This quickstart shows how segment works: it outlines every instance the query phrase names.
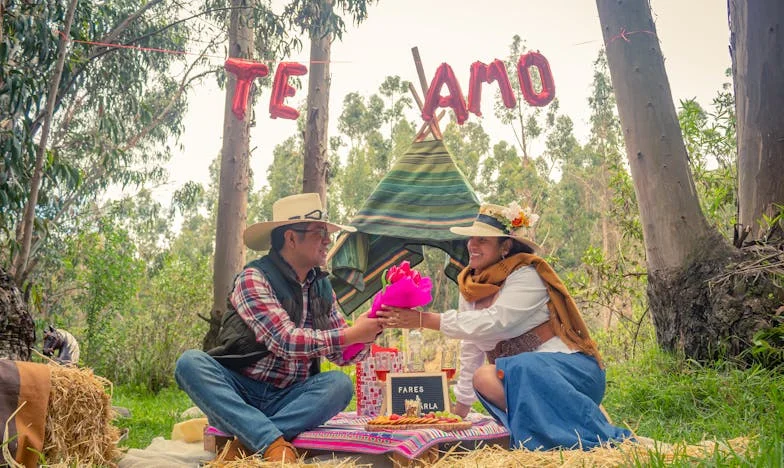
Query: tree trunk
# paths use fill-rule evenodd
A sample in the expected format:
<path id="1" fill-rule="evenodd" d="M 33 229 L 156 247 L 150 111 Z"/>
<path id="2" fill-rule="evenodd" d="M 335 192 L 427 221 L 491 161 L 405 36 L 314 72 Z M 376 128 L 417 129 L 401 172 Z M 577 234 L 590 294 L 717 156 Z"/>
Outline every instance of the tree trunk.
<path id="1" fill-rule="evenodd" d="M 58 55 L 54 73 L 50 83 L 50 87 L 48 92 L 43 130 L 39 140 L 35 164 L 30 185 L 30 193 L 26 204 L 22 221 L 21 236 L 17 238 L 19 249 L 16 254 L 13 264 L 12 273 L 18 286 L 21 287 L 25 276 L 32 241 L 36 207 L 42 178 L 43 166 L 54 107 L 57 97 L 67 51 L 67 43 L 73 21 L 75 10 L 78 0 L 71 0 L 68 6 L 63 32 L 65 36 L 60 38 L 58 46 Z"/>
<path id="2" fill-rule="evenodd" d="M 29 361 L 31 356 L 31 349 L 35 341 L 35 329 L 33 320 L 28 311 L 22 294 L 8 274 L 0 267 L 0 359 L 5 359 Z"/>
<path id="3" fill-rule="evenodd" d="M 648 295 L 658 342 L 666 350 L 683 350 L 687 356 L 699 359 L 736 354 L 748 346 L 755 332 L 770 324 L 771 303 L 761 298 L 772 290 L 769 284 L 756 284 L 754 278 L 731 274 L 728 281 L 710 282 L 726 272 L 730 263 L 744 260 L 715 229 L 710 228 L 701 211 L 687 162 L 688 158 L 679 125 L 648 0 L 596 0 L 629 163 L 639 205 L 648 265 Z"/>
<path id="4" fill-rule="evenodd" d="M 210 329 L 204 339 L 203 346 L 205 350 L 217 345 L 217 336 L 234 276 L 238 273 L 244 264 L 245 249 L 242 236 L 246 225 L 249 182 L 249 133 L 250 111 L 246 112 L 244 119 L 240 120 L 232 113 L 232 104 L 236 83 L 236 76 L 227 72 L 227 82 L 224 115 L 223 140 L 221 159 L 216 228 L 213 283 L 213 305 L 211 313 Z M 253 32 L 250 28 L 253 0 L 231 0 L 232 8 L 229 33 L 229 57 L 250 59 L 253 48 Z"/>
<path id="5" fill-rule="evenodd" d="M 688 166 L 688 158 L 682 136 L 648 2 L 644 0 L 597 0 L 607 57 L 626 144 L 627 155 L 640 208 L 649 269 L 655 271 L 682 268 L 690 254 L 711 232 L 701 211 L 694 184 Z M 625 30 L 625 37 L 619 34 Z"/>
<path id="6" fill-rule="evenodd" d="M 328 170 L 328 106 L 330 86 L 329 65 L 331 49 L 331 34 L 324 35 L 319 32 L 313 32 L 311 36 L 309 86 L 307 100 L 307 116 L 304 147 L 304 164 L 303 193 L 319 193 L 323 203 L 326 207 L 326 178 Z"/>
<path id="7" fill-rule="evenodd" d="M 780 0 L 765 0 L 745 1 L 732 0 L 728 2 L 731 34 L 730 48 L 734 81 L 737 122 L 739 207 L 738 224 L 752 227 L 751 238 L 758 239 L 765 234 L 765 226 L 759 223 L 763 215 L 772 216 L 777 212 L 772 204 L 784 205 L 784 100 L 784 3 Z"/>

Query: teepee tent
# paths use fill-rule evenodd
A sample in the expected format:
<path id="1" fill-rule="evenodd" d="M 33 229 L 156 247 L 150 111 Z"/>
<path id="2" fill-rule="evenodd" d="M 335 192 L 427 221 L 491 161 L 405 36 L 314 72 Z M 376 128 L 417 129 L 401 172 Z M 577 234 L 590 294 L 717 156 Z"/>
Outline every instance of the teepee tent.
<path id="1" fill-rule="evenodd" d="M 441 248 L 449 257 L 444 272 L 454 281 L 458 272 L 467 264 L 468 256 L 464 237 L 450 233 L 449 226 L 468 226 L 473 222 L 479 207 L 478 199 L 441 140 L 437 140 L 415 141 L 406 153 L 398 159 L 350 223 L 358 231 L 354 233 L 343 233 L 330 251 L 332 284 L 344 313 L 350 314 L 382 288 L 381 275 L 390 266 L 408 260 L 413 267 L 423 260 L 423 245 Z"/>

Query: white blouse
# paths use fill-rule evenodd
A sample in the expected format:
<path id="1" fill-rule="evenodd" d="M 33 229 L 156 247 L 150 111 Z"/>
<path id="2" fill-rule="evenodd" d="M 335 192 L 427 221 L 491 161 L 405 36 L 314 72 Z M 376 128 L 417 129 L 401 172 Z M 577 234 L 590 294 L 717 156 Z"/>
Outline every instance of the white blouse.
<path id="1" fill-rule="evenodd" d="M 440 330 L 447 337 L 461 339 L 460 372 L 454 390 L 457 401 L 467 405 L 473 404 L 477 399 L 472 383 L 473 374 L 485 361 L 485 352 L 493 349 L 499 341 L 516 337 L 549 320 L 549 311 L 547 305 L 549 298 L 545 285 L 533 266 L 529 265 L 518 269 L 509 275 L 492 305 L 483 309 L 474 309 L 475 304 L 467 302 L 461 295 L 458 310 L 448 310 L 441 315 Z M 534 352 L 554 352 L 573 353 L 559 337 L 555 336 L 537 348 Z"/>

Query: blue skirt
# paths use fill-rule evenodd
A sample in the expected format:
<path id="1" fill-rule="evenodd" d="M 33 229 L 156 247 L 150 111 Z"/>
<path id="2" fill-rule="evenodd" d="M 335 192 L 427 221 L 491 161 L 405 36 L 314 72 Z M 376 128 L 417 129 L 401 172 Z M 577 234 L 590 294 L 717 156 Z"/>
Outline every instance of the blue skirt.
<path id="1" fill-rule="evenodd" d="M 496 359 L 497 370 L 503 371 L 503 384 L 508 411 L 501 410 L 477 393 L 480 400 L 490 413 L 511 432 L 511 448 L 523 446 L 529 450 L 570 449 L 580 448 L 588 450 L 611 441 L 620 441 L 632 437 L 631 431 L 611 425 L 599 408 L 605 391 L 605 371 L 601 369 L 594 358 L 582 353 L 572 353 L 526 352 L 514 356 Z"/>

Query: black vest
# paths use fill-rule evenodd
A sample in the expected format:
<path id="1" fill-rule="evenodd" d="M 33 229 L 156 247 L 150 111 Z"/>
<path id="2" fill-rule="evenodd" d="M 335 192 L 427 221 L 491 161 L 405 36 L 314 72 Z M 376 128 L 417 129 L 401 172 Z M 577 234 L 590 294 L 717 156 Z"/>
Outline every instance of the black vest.
<path id="1" fill-rule="evenodd" d="M 220 345 L 207 352 L 225 367 L 237 371 L 252 365 L 267 356 L 270 352 L 265 344 L 257 341 L 253 331 L 239 315 L 227 298 L 227 309 L 223 316 L 218 338 Z M 276 251 L 271 250 L 269 254 L 247 264 L 243 269 L 253 268 L 260 272 L 269 282 L 278 300 L 294 324 L 298 325 L 302 319 L 303 303 L 302 287 L 293 270 Z M 316 276 L 308 290 L 308 311 L 311 318 L 311 326 L 315 329 L 325 330 L 330 329 L 329 317 L 333 303 L 333 290 L 325 272 L 316 267 L 313 272 Z M 319 372 L 320 362 L 318 357 L 311 362 L 310 376 Z"/>

